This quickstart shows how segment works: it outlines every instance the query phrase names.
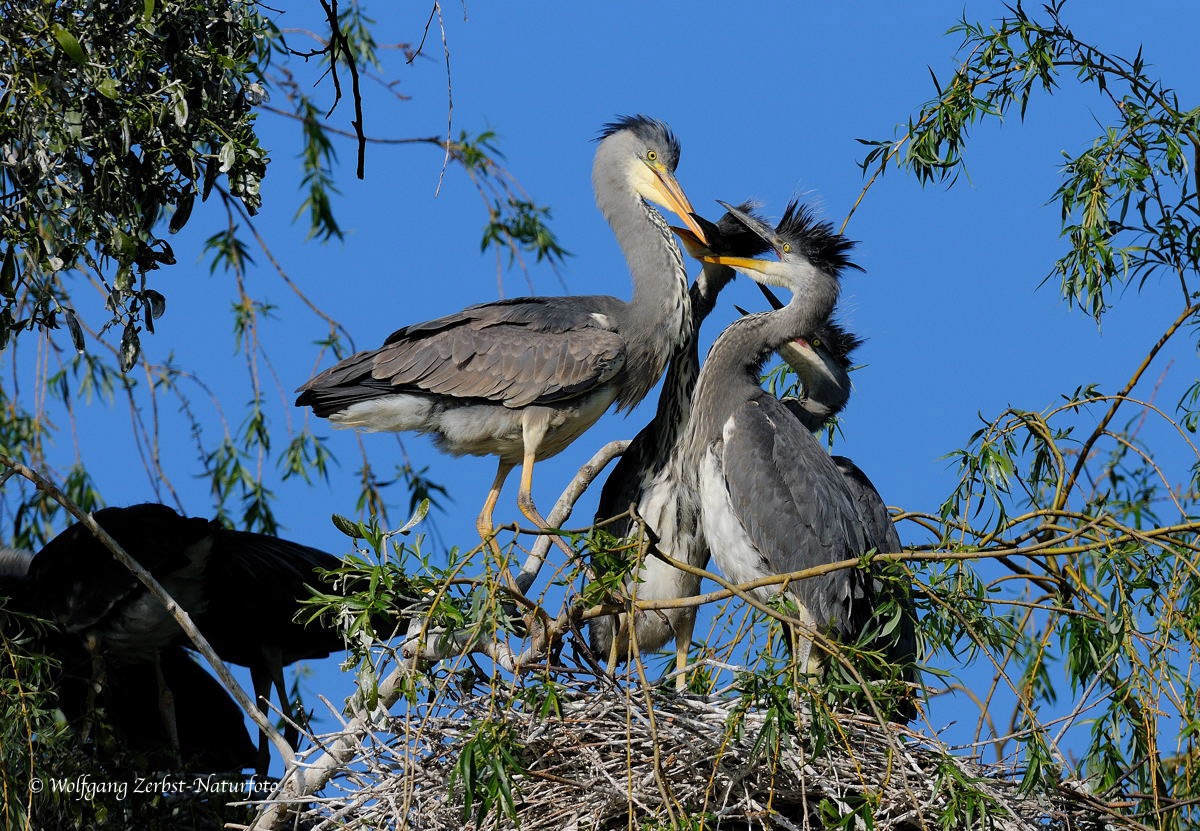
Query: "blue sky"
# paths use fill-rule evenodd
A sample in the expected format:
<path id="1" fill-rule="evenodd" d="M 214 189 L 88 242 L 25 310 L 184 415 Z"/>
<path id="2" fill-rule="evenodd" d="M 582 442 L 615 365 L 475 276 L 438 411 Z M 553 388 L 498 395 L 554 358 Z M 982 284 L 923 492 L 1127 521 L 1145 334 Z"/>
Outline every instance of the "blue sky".
<path id="1" fill-rule="evenodd" d="M 592 200 L 589 178 L 594 134 L 612 115 L 641 112 L 669 122 L 683 142 L 678 178 L 700 213 L 719 213 L 713 200 L 760 199 L 773 217 L 796 195 L 839 224 L 862 187 L 859 138 L 886 138 L 933 93 L 928 68 L 947 77 L 958 41 L 942 33 L 961 16 L 988 20 L 1004 12 L 999 2 L 711 3 L 599 3 L 511 2 L 445 7 L 453 93 L 453 132 L 495 129 L 509 169 L 537 201 L 553 209 L 552 226 L 572 256 L 561 271 L 569 293 L 630 294 L 625 262 Z M 1059 301 L 1055 283 L 1038 286 L 1063 248 L 1053 195 L 1063 151 L 1079 152 L 1111 117 L 1109 104 L 1065 79 L 1061 93 L 1034 98 L 1026 122 L 990 123 L 974 129 L 966 176 L 952 189 L 920 186 L 896 171 L 875 184 L 847 229 L 866 273 L 847 276 L 839 316 L 865 339 L 840 449 L 866 469 L 889 504 L 934 511 L 956 481 L 944 456 L 1009 404 L 1037 411 L 1086 382 L 1117 389 L 1178 308 L 1170 286 L 1123 294 L 1102 327 Z M 305 242 L 306 223 L 294 223 L 300 172 L 295 124 L 265 112 L 259 120 L 271 158 L 258 224 L 284 268 L 323 309 L 352 329 L 359 349 L 375 346 L 393 329 L 497 297 L 496 261 L 477 244 L 484 217 L 477 194 L 461 172 L 451 167 L 437 196 L 441 153 L 430 146 L 368 147 L 365 182 L 353 179 L 354 144 L 342 140 L 335 211 L 347 235 L 344 242 Z M 169 307 L 146 351 L 200 370 L 233 417 L 249 396 L 244 360 L 233 352 L 230 281 L 200 261 L 200 243 L 222 220 L 211 208 L 195 215 L 175 246 L 180 263 L 158 277 Z M 1124 3 L 1090 0 L 1069 5 L 1064 15 L 1080 36 L 1119 54 L 1142 53 L 1187 105 L 1197 93 L 1194 45 L 1200 6 L 1163 2 Z M 280 433 L 309 414 L 290 407 L 292 389 L 311 376 L 324 325 L 291 299 L 263 256 L 256 254 L 248 291 L 279 306 L 260 334 L 269 342 L 280 389 L 270 392 L 272 424 Z M 409 67 L 394 53 L 387 66 L 410 101 L 397 101 L 376 84 L 365 84 L 365 132 L 390 138 L 443 134 L 447 115 L 446 76 L 435 28 L 422 57 Z M 347 542 L 328 522 L 330 512 L 353 513 L 357 449 L 352 435 L 316 424 L 342 462 L 325 485 L 276 484 L 284 535 L 340 553 Z M 110 505 L 159 499 L 132 456 L 127 411 L 91 407 L 79 422 L 77 442 Z M 492 459 L 443 458 L 424 437 L 404 436 L 406 453 L 454 496 L 435 520 L 448 542 L 475 545 L 473 520 L 495 469 Z M 547 509 L 576 468 L 607 440 L 632 437 L 653 412 L 654 394 L 628 418 L 609 415 L 560 457 L 538 465 L 534 495 Z M 212 512 L 186 430 L 166 414 L 164 461 L 191 514 Z M 380 43 L 418 40 L 427 8 L 370 5 Z M 1160 358 L 1144 383 L 1151 387 L 1169 365 L 1158 400 L 1169 407 L 1194 373 L 1195 352 L 1181 348 Z M 738 281 L 705 328 L 705 345 L 734 316 L 733 303 L 762 308 L 757 290 Z M 395 438 L 368 434 L 366 448 L 384 474 L 402 457 Z M 348 681 L 322 664 L 309 686 L 335 698 Z M 533 293 L 563 292 L 550 268 L 530 265 Z M 291 3 L 282 26 L 319 28 L 307 3 Z M 514 476 L 496 511 L 498 522 L 516 519 Z M 522 274 L 510 270 L 502 282 L 507 296 L 531 293 Z M 344 101 L 329 122 L 347 130 L 353 109 Z M 591 517 L 594 496 L 581 502 L 575 518 Z M 949 704 L 938 713 L 937 724 L 958 717 Z M 62 460 L 75 452 L 63 434 Z"/>

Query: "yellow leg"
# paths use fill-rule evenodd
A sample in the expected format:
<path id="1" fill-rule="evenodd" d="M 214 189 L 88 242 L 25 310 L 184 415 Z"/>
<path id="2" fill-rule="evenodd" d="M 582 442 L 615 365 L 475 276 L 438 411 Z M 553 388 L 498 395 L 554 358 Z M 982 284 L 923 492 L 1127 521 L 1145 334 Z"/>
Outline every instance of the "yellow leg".
<path id="1" fill-rule="evenodd" d="M 687 690 L 687 676 L 685 670 L 687 666 L 690 649 L 695 618 L 690 609 L 682 609 L 683 614 L 677 621 L 675 628 L 676 654 L 676 669 L 678 673 L 675 678 L 676 691 L 683 692 Z"/>
<path id="2" fill-rule="evenodd" d="M 497 472 L 481 512 L 477 519 L 477 530 L 482 541 L 490 547 L 498 562 L 502 562 L 502 555 L 499 547 L 495 540 L 495 532 L 492 520 L 494 510 L 504 483 L 513 465 L 500 460 L 498 465 Z"/>
<path id="3" fill-rule="evenodd" d="M 615 676 L 619 655 L 619 643 L 620 639 L 623 634 L 626 623 L 626 617 L 623 613 L 616 616 L 611 637 L 607 665 L 606 669 L 610 676 Z"/>
<path id="4" fill-rule="evenodd" d="M 518 506 L 523 514 L 539 529 L 544 531 L 550 527 L 536 507 L 532 497 L 532 475 L 536 457 L 537 446 L 545 431 L 543 426 L 541 430 L 525 428 L 525 452 L 523 458 L 521 480 L 518 496 Z M 576 554 L 559 536 L 554 535 L 553 540 L 570 559 Z"/>

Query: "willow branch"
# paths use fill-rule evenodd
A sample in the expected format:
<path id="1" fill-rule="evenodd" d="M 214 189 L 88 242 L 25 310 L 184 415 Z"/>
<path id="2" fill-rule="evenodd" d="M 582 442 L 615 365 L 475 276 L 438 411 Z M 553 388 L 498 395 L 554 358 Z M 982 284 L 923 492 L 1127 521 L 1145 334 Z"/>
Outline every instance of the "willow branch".
<path id="1" fill-rule="evenodd" d="M 549 528 L 559 528 L 569 518 L 576 502 L 611 460 L 625 452 L 630 442 L 626 440 L 611 441 L 599 449 L 587 463 L 582 466 L 560 496 L 547 518 Z M 518 590 L 523 594 L 527 593 L 537 577 L 552 540 L 550 536 L 542 535 L 534 543 L 515 580 Z"/>

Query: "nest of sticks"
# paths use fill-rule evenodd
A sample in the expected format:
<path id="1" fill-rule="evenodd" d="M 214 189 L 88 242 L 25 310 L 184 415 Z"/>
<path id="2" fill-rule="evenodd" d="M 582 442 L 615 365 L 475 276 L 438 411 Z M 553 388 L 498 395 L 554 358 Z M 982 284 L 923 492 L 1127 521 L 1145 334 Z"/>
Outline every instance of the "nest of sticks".
<path id="1" fill-rule="evenodd" d="M 882 725 L 858 715 L 834 713 L 824 724 L 835 726 L 815 753 L 803 734 L 808 718 L 800 713 L 800 735 L 776 732 L 774 741 L 759 741 L 772 714 L 745 704 L 739 696 L 708 697 L 569 681 L 559 688 L 558 715 L 537 715 L 527 703 L 495 694 L 414 707 L 407 716 L 392 717 L 360 741 L 343 777 L 330 785 L 320 799 L 299 806 L 299 828 L 353 827 L 447 831 L 510 829 L 514 831 L 607 831 L 611 829 L 757 830 L 842 829 L 1112 829 L 1143 826 L 1122 817 L 1078 783 L 1061 783 L 1051 792 L 1021 794 L 1019 771 L 952 753 L 948 747 L 897 724 Z M 485 724 L 500 725 L 517 766 L 503 786 L 486 762 L 500 754 L 486 747 L 469 798 L 460 759 Z M 497 795 L 508 788 L 512 795 L 509 811 Z M 317 738 L 320 744 L 341 734 Z"/>

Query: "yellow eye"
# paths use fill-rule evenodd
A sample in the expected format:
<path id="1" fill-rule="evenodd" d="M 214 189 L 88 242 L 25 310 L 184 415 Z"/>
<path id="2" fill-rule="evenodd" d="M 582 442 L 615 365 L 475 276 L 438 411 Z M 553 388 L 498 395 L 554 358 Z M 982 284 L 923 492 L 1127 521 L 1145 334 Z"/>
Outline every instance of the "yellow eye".
<path id="1" fill-rule="evenodd" d="M 656 151 L 651 150 L 646 153 L 647 160 L 652 161 L 657 161 L 658 155 Z"/>
<path id="2" fill-rule="evenodd" d="M 812 348 L 818 348 L 822 346 L 822 341 L 818 338 L 814 338 L 810 341 Z"/>
<path id="3" fill-rule="evenodd" d="M 789 243 L 784 243 L 783 247 L 782 249 L 784 253 L 790 253 L 791 249 L 791 247 Z"/>

